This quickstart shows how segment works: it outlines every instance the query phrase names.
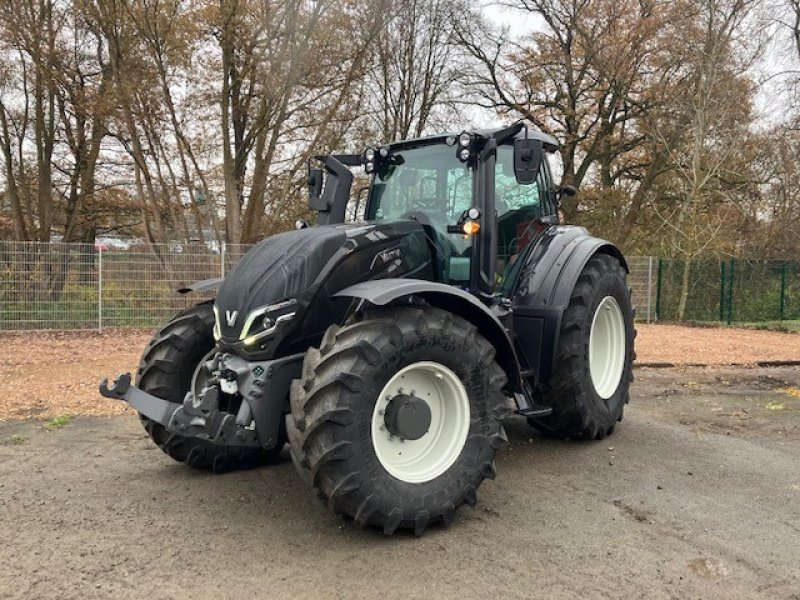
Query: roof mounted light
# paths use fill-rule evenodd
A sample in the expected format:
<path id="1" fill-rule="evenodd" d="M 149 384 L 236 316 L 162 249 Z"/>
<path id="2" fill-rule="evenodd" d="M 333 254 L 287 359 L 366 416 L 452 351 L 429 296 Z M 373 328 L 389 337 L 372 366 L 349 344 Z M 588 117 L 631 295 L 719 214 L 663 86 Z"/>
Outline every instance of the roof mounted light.
<path id="1" fill-rule="evenodd" d="M 462 162 L 468 162 L 472 155 L 472 148 L 474 140 L 474 136 L 466 131 L 460 134 L 457 139 L 456 157 Z"/>

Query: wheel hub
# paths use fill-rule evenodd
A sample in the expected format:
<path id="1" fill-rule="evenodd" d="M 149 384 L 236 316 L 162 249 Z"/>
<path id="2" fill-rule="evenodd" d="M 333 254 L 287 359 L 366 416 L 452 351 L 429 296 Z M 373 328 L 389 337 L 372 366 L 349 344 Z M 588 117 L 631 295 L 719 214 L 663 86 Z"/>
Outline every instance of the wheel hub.
<path id="1" fill-rule="evenodd" d="M 426 434 L 430 428 L 432 416 L 430 408 L 425 401 L 413 395 L 399 394 L 391 399 L 385 410 L 384 419 L 387 430 L 392 434 L 406 440 L 417 440 Z"/>

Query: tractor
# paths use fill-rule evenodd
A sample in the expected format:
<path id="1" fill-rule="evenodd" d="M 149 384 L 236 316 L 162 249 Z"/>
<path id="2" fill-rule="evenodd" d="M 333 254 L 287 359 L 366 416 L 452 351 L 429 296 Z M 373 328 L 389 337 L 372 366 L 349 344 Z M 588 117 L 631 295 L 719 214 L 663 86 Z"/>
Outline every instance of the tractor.
<path id="1" fill-rule="evenodd" d="M 368 147 L 362 154 L 315 156 L 308 165 L 309 208 L 316 214 L 314 227 L 299 219 L 295 230 L 271 236 L 251 248 L 224 279 L 209 279 L 186 286 L 181 292 L 214 292 L 215 297 L 178 314 L 156 333 L 144 351 L 134 386 L 128 373 L 100 384 L 101 395 L 128 402 L 138 413 L 151 440 L 174 460 L 216 472 L 255 467 L 275 460 L 286 446 L 297 471 L 331 510 L 361 527 L 375 527 L 387 536 L 402 528 L 420 536 L 430 524 L 450 524 L 460 506 L 474 503 L 482 480 L 495 477 L 495 454 L 508 442 L 502 422 L 515 413 L 544 435 L 597 441 L 612 433 L 628 401 L 634 355 L 634 319 L 625 258 L 615 245 L 590 235 L 584 228 L 560 224 L 558 204 L 576 189 L 554 185 L 548 156 L 558 149 L 557 140 L 520 122 L 497 130 L 470 130 Z M 350 194 L 356 169 L 370 178 L 364 194 Z"/>

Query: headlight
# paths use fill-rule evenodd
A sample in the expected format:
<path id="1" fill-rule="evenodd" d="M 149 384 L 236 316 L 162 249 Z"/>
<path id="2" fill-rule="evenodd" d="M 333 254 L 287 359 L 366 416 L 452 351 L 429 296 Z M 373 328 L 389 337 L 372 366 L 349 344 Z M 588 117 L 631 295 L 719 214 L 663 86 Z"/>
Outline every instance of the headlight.
<path id="1" fill-rule="evenodd" d="M 294 318 L 296 312 L 297 302 L 294 298 L 281 302 L 256 309 L 249 314 L 242 329 L 239 339 L 249 346 L 262 339 L 274 333 L 277 329 L 279 325 Z"/>

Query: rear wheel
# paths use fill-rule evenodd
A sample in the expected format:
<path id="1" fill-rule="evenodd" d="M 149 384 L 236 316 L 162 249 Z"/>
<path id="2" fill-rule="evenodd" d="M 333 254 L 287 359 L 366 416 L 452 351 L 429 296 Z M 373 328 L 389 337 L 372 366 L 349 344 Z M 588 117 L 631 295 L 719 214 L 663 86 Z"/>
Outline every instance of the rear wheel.
<path id="1" fill-rule="evenodd" d="M 319 497 L 337 513 L 354 519 L 358 526 L 374 525 L 391 535 L 397 528 L 410 528 L 419 536 L 431 522 L 450 523 L 459 505 L 476 503 L 476 491 L 485 477 L 495 477 L 494 454 L 507 441 L 500 420 L 510 412 L 501 391 L 507 377 L 494 360 L 494 349 L 467 321 L 442 310 L 426 307 L 398 307 L 379 310 L 342 327 L 330 326 L 318 350 L 312 347 L 305 356 L 302 378 L 293 382 L 287 427 L 292 458 L 299 473 L 313 485 Z"/>
<path id="2" fill-rule="evenodd" d="M 624 406 L 629 400 L 629 389 L 633 378 L 632 367 L 634 356 L 634 313 L 626 280 L 626 271 L 615 257 L 598 253 L 590 259 L 584 267 L 572 292 L 569 305 L 563 315 L 555 364 L 555 370 L 543 399 L 544 403 L 554 408 L 552 414 L 546 417 L 528 420 L 534 428 L 553 436 L 589 439 L 601 439 L 612 432 L 617 422 L 622 420 Z"/>
<path id="3" fill-rule="evenodd" d="M 146 348 L 140 362 L 137 378 L 137 387 L 153 395 L 171 402 L 181 403 L 191 387 L 199 365 L 214 347 L 213 331 L 214 317 L 211 303 L 202 303 L 180 313 L 157 332 Z M 160 424 L 140 414 L 140 419 L 151 438 L 165 453 L 175 460 L 198 469 L 211 470 L 216 473 L 258 466 L 276 458 L 285 443 L 285 431 L 282 427 L 283 436 L 273 450 L 267 451 L 259 449 L 216 445 L 200 439 L 183 437 L 169 432 Z"/>

